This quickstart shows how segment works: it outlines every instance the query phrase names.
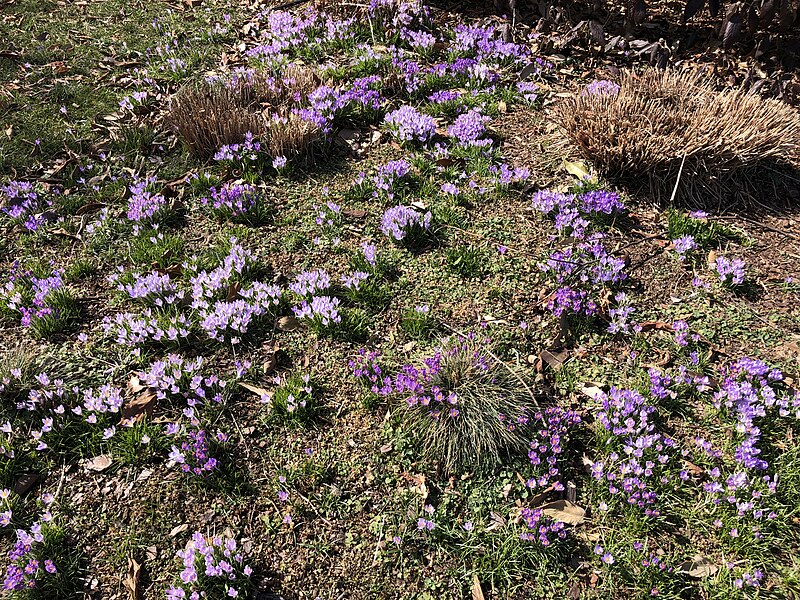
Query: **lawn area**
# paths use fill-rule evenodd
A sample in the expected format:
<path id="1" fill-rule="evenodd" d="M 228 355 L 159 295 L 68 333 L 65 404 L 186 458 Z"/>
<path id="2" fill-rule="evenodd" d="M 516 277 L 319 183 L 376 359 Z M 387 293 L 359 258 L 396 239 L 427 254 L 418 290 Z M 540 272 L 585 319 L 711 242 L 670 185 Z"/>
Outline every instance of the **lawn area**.
<path id="1" fill-rule="evenodd" d="M 4 597 L 38 599 L 435 599 L 800 598 L 800 192 L 797 174 L 764 167 L 738 196 L 735 178 L 725 179 L 715 200 L 690 193 L 689 166 L 665 171 L 666 196 L 646 176 L 622 177 L 597 169 L 564 132 L 566 102 L 608 107 L 646 75 L 637 63 L 633 79 L 586 54 L 560 52 L 530 23 L 410 1 L 257 3 L 243 0 L 12 0 L 1 5 L 0 69 L 0 552 Z"/>

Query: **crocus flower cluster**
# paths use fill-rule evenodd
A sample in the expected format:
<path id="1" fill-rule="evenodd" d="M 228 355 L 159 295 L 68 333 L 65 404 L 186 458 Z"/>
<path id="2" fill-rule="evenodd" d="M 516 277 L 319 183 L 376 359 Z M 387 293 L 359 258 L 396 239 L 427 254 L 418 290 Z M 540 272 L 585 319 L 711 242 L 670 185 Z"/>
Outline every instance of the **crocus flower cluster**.
<path id="1" fill-rule="evenodd" d="M 161 307 L 182 302 L 185 296 L 184 290 L 180 290 L 175 282 L 171 280 L 168 274 L 155 271 L 141 275 L 132 272 L 133 281 L 129 283 L 120 282 L 119 274 L 114 274 L 109 277 L 109 282 L 117 284 L 117 289 L 131 299 L 137 300 L 149 306 Z"/>
<path id="2" fill-rule="evenodd" d="M 2 589 L 9 591 L 31 590 L 37 587 L 37 582 L 43 578 L 57 573 L 56 567 L 51 559 L 39 560 L 36 546 L 44 541 L 42 530 L 43 526 L 38 523 L 34 523 L 29 530 L 21 529 L 16 530 L 16 540 L 7 557 L 8 563 Z"/>
<path id="3" fill-rule="evenodd" d="M 182 442 L 180 450 L 173 446 L 169 457 L 180 465 L 181 470 L 187 473 L 191 473 L 197 476 L 206 475 L 215 469 L 217 465 L 217 460 L 210 456 L 210 447 L 207 439 L 205 430 L 201 429 L 197 429 L 188 431 L 187 439 Z M 223 433 L 217 440 L 222 441 L 226 438 Z"/>
<path id="4" fill-rule="evenodd" d="M 130 426 L 129 422 L 117 418 L 123 403 L 123 392 L 115 385 L 105 384 L 97 388 L 66 387 L 63 380 L 50 378 L 47 373 L 39 373 L 30 381 L 23 381 L 23 373 L 13 369 L 9 377 L 3 380 L 1 387 L 15 398 L 16 419 L 0 424 L 0 431 L 3 435 L 0 445 L 0 454 L 12 459 L 19 452 L 48 452 L 51 437 L 58 439 L 61 431 L 79 420 L 104 428 L 103 439 L 109 439 L 116 434 L 116 424 L 123 427 Z"/>
<path id="5" fill-rule="evenodd" d="M 592 315 L 596 313 L 598 306 L 595 299 L 606 286 L 612 287 L 617 286 L 627 279 L 624 261 L 609 254 L 602 242 L 603 234 L 594 234 L 585 240 L 551 253 L 548 259 L 539 266 L 541 270 L 552 275 L 558 284 L 562 285 L 555 293 L 547 306 L 557 317 L 564 313 Z"/>
<path id="6" fill-rule="evenodd" d="M 129 187 L 130 197 L 128 201 L 127 218 L 131 221 L 139 223 L 152 223 L 158 221 L 167 211 L 167 202 L 165 198 L 162 194 L 154 193 L 151 188 L 155 182 L 155 177 L 148 177 L 140 179 L 135 178 Z"/>
<path id="7" fill-rule="evenodd" d="M 261 143 L 257 140 L 252 132 L 248 131 L 245 135 L 244 139 L 242 143 L 224 145 L 214 154 L 214 160 L 219 161 L 244 161 L 248 160 L 253 161 L 257 160 L 262 148 Z"/>
<path id="8" fill-rule="evenodd" d="M 532 421 L 537 429 L 528 454 L 531 464 L 542 474 L 528 480 L 525 485 L 530 488 L 546 488 L 552 485 L 554 490 L 560 491 L 565 488 L 559 479 L 560 475 L 558 460 L 564 449 L 563 443 L 571 428 L 575 426 L 581 422 L 580 416 L 572 410 L 565 410 L 557 406 L 553 406 L 534 414 Z"/>
<path id="9" fill-rule="evenodd" d="M 353 359 L 349 360 L 348 365 L 351 370 L 354 377 L 361 380 L 375 394 L 386 396 L 393 392 L 393 381 L 392 377 L 384 375 L 380 362 L 381 353 L 375 350 L 369 351 L 365 348 L 361 348 L 358 353 Z"/>
<path id="10" fill-rule="evenodd" d="M 329 274 L 324 269 L 317 269 L 309 271 L 304 271 L 298 274 L 294 283 L 289 285 L 290 290 L 300 297 L 309 298 L 319 292 L 322 292 L 330 288 L 331 282 Z"/>
<path id="11" fill-rule="evenodd" d="M 581 94 L 585 96 L 589 95 L 596 96 L 615 96 L 619 93 L 620 87 L 617 83 L 609 80 L 597 80 L 587 85 L 584 89 Z"/>
<path id="12" fill-rule="evenodd" d="M 521 515 L 526 524 L 531 531 L 520 534 L 520 538 L 525 541 L 537 541 L 544 547 L 550 546 L 554 541 L 566 539 L 566 532 L 564 523 L 553 519 L 545 515 L 541 509 L 521 508 Z"/>
<path id="13" fill-rule="evenodd" d="M 605 459 L 591 464 L 591 474 L 594 479 L 607 482 L 607 491 L 613 497 L 620 497 L 629 505 L 643 509 L 646 516 L 659 516 L 660 511 L 656 504 L 658 497 L 658 487 L 671 481 L 665 467 L 674 459 L 675 441 L 657 432 L 651 416 L 657 410 L 639 392 L 612 387 L 608 394 L 598 396 L 603 406 L 596 414 L 597 420 L 604 429 L 609 440 L 605 444 L 613 449 Z"/>
<path id="14" fill-rule="evenodd" d="M 194 328 L 200 328 L 210 339 L 238 344 L 242 336 L 261 320 L 273 314 L 274 309 L 280 304 L 281 292 L 278 286 L 257 281 L 243 283 L 255 257 L 232 238 L 230 250 L 219 265 L 211 270 L 198 270 L 196 264 L 184 264 L 185 269 L 192 274 L 186 289 L 180 288 L 166 277 L 158 274 L 134 275 L 130 288 L 130 293 L 152 305 L 139 313 L 122 313 L 112 317 L 105 317 L 103 325 L 106 333 L 115 334 L 117 342 L 129 345 L 138 345 L 148 342 L 174 342 L 188 337 Z M 191 305 L 187 308 L 182 298 L 192 297 Z"/>
<path id="15" fill-rule="evenodd" d="M 390 200 L 394 199 L 395 184 L 409 174 L 411 170 L 411 165 L 405 160 L 402 159 L 393 161 L 378 167 L 377 174 L 372 178 L 375 188 L 374 197 L 384 196 Z"/>
<path id="16" fill-rule="evenodd" d="M 455 142 L 458 146 L 465 147 L 484 147 L 492 145 L 492 139 L 483 137 L 486 132 L 485 124 L 490 120 L 487 116 L 481 114 L 476 110 L 473 109 L 458 116 L 453 124 L 448 129 L 448 134 Z"/>
<path id="17" fill-rule="evenodd" d="M 340 222 L 341 218 L 341 207 L 334 202 L 329 200 L 323 205 L 314 205 L 313 208 L 316 213 L 315 218 L 315 223 L 318 225 L 328 229 L 332 228 Z"/>
<path id="18" fill-rule="evenodd" d="M 326 328 L 332 324 L 336 324 L 341 322 L 342 318 L 338 311 L 338 307 L 341 301 L 338 298 L 329 296 L 314 296 L 310 301 L 304 300 L 299 305 L 292 308 L 293 312 L 298 318 L 308 320 L 313 326 L 321 328 Z"/>
<path id="19" fill-rule="evenodd" d="M 387 114 L 385 120 L 389 129 L 392 133 L 399 141 L 409 143 L 420 143 L 424 144 L 430 141 L 435 133 L 436 125 L 432 117 L 421 113 L 411 106 L 405 105 Z"/>
<path id="20" fill-rule="evenodd" d="M 308 106 L 294 109 L 294 112 L 306 121 L 313 123 L 323 134 L 330 134 L 334 129 L 334 125 L 344 123 L 350 118 L 359 113 L 371 121 L 381 110 L 384 100 L 377 88 L 380 84 L 380 79 L 377 75 L 355 79 L 348 88 L 334 88 L 327 85 L 321 85 L 308 95 Z"/>
<path id="21" fill-rule="evenodd" d="M 399 205 L 386 210 L 382 218 L 381 230 L 384 234 L 398 242 L 406 239 L 411 243 L 419 241 L 426 233 L 430 228 L 432 217 L 430 210 L 424 214 L 412 208 L 403 205 Z"/>
<path id="22" fill-rule="evenodd" d="M 394 377 L 384 377 L 379 387 L 380 372 L 377 363 L 378 355 L 360 354 L 353 362 L 351 367 L 355 376 L 366 379 L 373 383 L 372 391 L 382 396 L 387 396 L 394 393 L 404 395 L 408 408 L 421 408 L 434 419 L 446 418 L 457 419 L 460 415 L 458 394 L 455 390 L 442 387 L 437 382 L 447 363 L 463 365 L 457 368 L 474 371 L 476 378 L 497 368 L 497 362 L 482 350 L 482 345 L 476 342 L 477 336 L 472 333 L 465 337 L 459 337 L 450 344 L 436 349 L 433 355 L 424 359 L 422 368 L 418 368 L 411 364 L 405 364 Z M 498 419 L 510 428 L 525 423 L 516 418 L 512 421 L 504 415 L 499 415 Z"/>
<path id="23" fill-rule="evenodd" d="M 210 206 L 219 217 L 226 220 L 238 220 L 245 216 L 256 207 L 257 202 L 262 201 L 254 185 L 245 184 L 225 183 L 219 189 L 212 187 L 209 191 L 209 197 L 203 197 L 199 200 L 203 205 Z"/>
<path id="24" fill-rule="evenodd" d="M 624 261 L 611 255 L 603 244 L 604 234 L 599 232 L 591 232 L 592 221 L 624 211 L 624 206 L 617 194 L 601 190 L 593 190 L 578 194 L 566 194 L 550 191 L 541 191 L 533 197 L 533 209 L 555 218 L 555 229 L 563 236 L 570 235 L 570 244 L 551 253 L 548 259 L 539 266 L 543 272 L 551 274 L 561 287 L 555 291 L 548 304 L 548 308 L 556 316 L 571 314 L 593 315 L 598 312 L 598 299 L 607 287 L 617 287 L 627 279 Z M 614 313 L 612 321 L 618 321 L 622 313 Z"/>
<path id="25" fill-rule="evenodd" d="M 7 312 L 18 316 L 23 327 L 38 329 L 47 322 L 54 322 L 68 318 L 69 314 L 64 314 L 63 309 L 71 307 L 74 301 L 71 294 L 63 281 L 63 275 L 61 271 L 55 270 L 47 277 L 36 277 L 30 271 L 22 270 L 17 263 L 13 263 L 9 279 L 4 285 L 0 286 L 0 312 Z"/>
<path id="26" fill-rule="evenodd" d="M 252 586 L 249 578 L 253 571 L 245 561 L 243 553 L 235 539 L 218 536 L 207 538 L 200 532 L 195 532 L 186 548 L 177 552 L 177 556 L 182 562 L 184 568 L 180 575 L 181 583 L 166 590 L 166 600 L 198 600 L 202 598 L 229 598 L 246 597 Z"/>
<path id="27" fill-rule="evenodd" d="M 527 62 L 529 51 L 524 45 L 507 42 L 497 38 L 498 29 L 490 26 L 470 25 L 460 24 L 455 27 L 455 39 L 451 50 L 461 56 L 474 57 L 480 62 L 523 63 Z"/>
<path id="28" fill-rule="evenodd" d="M 603 217 L 618 214 L 624 212 L 624 205 L 619 196 L 615 193 L 603 190 L 594 190 L 578 194 L 566 194 L 545 190 L 533 195 L 532 204 L 534 209 L 549 216 L 553 216 L 555 220 L 555 228 L 563 235 L 571 235 L 575 237 L 584 237 L 587 233 L 592 221 L 597 221 Z"/>
<path id="29" fill-rule="evenodd" d="M 682 261 L 690 255 L 692 251 L 698 248 L 695 238 L 691 235 L 685 235 L 672 240 L 673 247 Z"/>
<path id="30" fill-rule="evenodd" d="M 716 259 L 713 268 L 718 274 L 720 282 L 724 285 L 734 287 L 744 283 L 745 277 L 745 262 L 737 258 L 730 259 L 721 256 Z"/>
<path id="31" fill-rule="evenodd" d="M 353 273 L 342 275 L 341 280 L 346 288 L 351 290 L 358 291 L 362 282 L 369 278 L 369 274 L 365 272 L 361 271 L 354 271 Z"/>
<path id="32" fill-rule="evenodd" d="M 41 214 L 52 205 L 52 201 L 43 199 L 31 183 L 23 181 L 9 181 L 7 184 L 0 186 L 0 210 L 12 219 L 21 223 L 28 231 L 36 231 L 47 219 Z"/>
<path id="33" fill-rule="evenodd" d="M 502 163 L 498 166 L 493 165 L 489 168 L 489 172 L 493 174 L 495 178 L 495 183 L 498 188 L 504 189 L 511 185 L 521 183 L 527 181 L 530 176 L 530 170 L 525 167 L 510 167 L 506 163 Z M 470 187 L 474 187 L 475 183 L 471 180 Z"/>

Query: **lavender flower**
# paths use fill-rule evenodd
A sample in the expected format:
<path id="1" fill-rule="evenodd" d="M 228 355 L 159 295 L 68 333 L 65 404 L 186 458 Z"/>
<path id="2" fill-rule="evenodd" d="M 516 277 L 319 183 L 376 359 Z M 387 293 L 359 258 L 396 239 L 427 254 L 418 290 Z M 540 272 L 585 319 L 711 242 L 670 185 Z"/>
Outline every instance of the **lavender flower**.
<path id="1" fill-rule="evenodd" d="M 397 241 L 401 241 L 407 239 L 414 241 L 418 241 L 430 228 L 432 215 L 429 211 L 423 214 L 414 209 L 401 205 L 386 210 L 382 218 L 381 231 L 387 236 Z"/>
<path id="2" fill-rule="evenodd" d="M 620 86 L 613 81 L 605 80 L 597 80 L 587 85 L 581 94 L 583 96 L 591 95 L 594 96 L 616 96 L 620 90 Z"/>
<path id="3" fill-rule="evenodd" d="M 492 144 L 492 140 L 488 138 L 482 138 L 486 130 L 485 125 L 490 119 L 473 109 L 457 117 L 455 123 L 448 128 L 448 134 L 455 139 L 458 145 L 464 147 L 484 147 Z"/>
<path id="4" fill-rule="evenodd" d="M 698 247 L 697 243 L 692 235 L 685 235 L 672 241 L 673 245 L 681 260 L 684 260 L 687 254 Z"/>
<path id="5" fill-rule="evenodd" d="M 321 269 L 317 269 L 310 271 L 304 271 L 297 275 L 295 282 L 289 285 L 290 290 L 299 296 L 306 297 L 311 296 L 319 292 L 327 290 L 331 286 L 330 277 L 327 272 Z"/>
<path id="6" fill-rule="evenodd" d="M 416 142 L 424 144 L 431 140 L 435 132 L 436 126 L 432 117 L 418 112 L 415 108 L 406 105 L 386 115 L 385 120 L 390 130 L 396 138 L 402 142 L 414 143 Z"/>
<path id="7" fill-rule="evenodd" d="M 316 327 L 327 327 L 332 324 L 340 323 L 342 319 L 338 311 L 338 306 L 340 302 L 338 298 L 327 296 L 313 296 L 310 303 L 304 299 L 301 304 L 292 308 L 296 316 L 301 319 L 306 319 L 312 322 Z"/>
<path id="8" fill-rule="evenodd" d="M 155 177 L 140 179 L 134 179 L 129 188 L 131 196 L 128 202 L 127 218 L 132 221 L 139 222 L 152 223 L 156 221 L 166 212 L 167 204 L 165 197 L 163 195 L 155 193 L 148 189 L 155 183 Z"/>
<path id="9" fill-rule="evenodd" d="M 718 272 L 720 282 L 725 285 L 734 286 L 741 285 L 745 279 L 745 262 L 738 258 L 730 259 L 723 257 L 717 257 L 713 268 Z"/>

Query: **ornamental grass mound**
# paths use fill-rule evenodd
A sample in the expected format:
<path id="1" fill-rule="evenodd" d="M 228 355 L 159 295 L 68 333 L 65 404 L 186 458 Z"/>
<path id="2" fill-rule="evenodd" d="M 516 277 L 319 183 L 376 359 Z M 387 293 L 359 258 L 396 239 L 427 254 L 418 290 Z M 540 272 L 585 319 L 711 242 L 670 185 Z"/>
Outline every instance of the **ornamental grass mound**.
<path id="1" fill-rule="evenodd" d="M 223 146 L 242 143 L 249 133 L 260 141 L 262 149 L 274 157 L 298 154 L 305 150 L 315 138 L 318 132 L 314 124 L 301 118 L 293 109 L 298 105 L 298 99 L 307 97 L 320 82 L 311 70 L 303 67 L 288 66 L 280 78 L 258 70 L 252 70 L 227 78 L 207 79 L 184 86 L 171 101 L 166 118 L 167 124 L 175 131 L 191 153 L 201 158 L 209 158 Z"/>
<path id="2" fill-rule="evenodd" d="M 484 470 L 494 468 L 510 455 L 526 453 L 530 443 L 529 415 L 534 413 L 536 402 L 527 386 L 511 368 L 497 359 L 491 351 L 488 342 L 473 335 L 451 338 L 425 360 L 422 369 L 407 364 L 394 379 L 393 390 L 405 394 L 404 427 L 416 442 L 423 458 L 431 464 L 436 463 L 440 473 L 447 475 L 473 470 Z"/>
<path id="3" fill-rule="evenodd" d="M 625 71 L 619 82 L 595 82 L 575 97 L 561 104 L 556 111 L 556 119 L 563 128 L 569 141 L 600 170 L 612 176 L 624 178 L 644 178 L 659 197 L 670 197 L 680 172 L 680 191 L 685 200 L 700 200 L 710 195 L 719 199 L 759 176 L 761 169 L 796 169 L 800 164 L 800 117 L 797 111 L 782 102 L 764 99 L 738 90 L 716 91 L 703 73 L 652 70 L 640 75 Z"/>

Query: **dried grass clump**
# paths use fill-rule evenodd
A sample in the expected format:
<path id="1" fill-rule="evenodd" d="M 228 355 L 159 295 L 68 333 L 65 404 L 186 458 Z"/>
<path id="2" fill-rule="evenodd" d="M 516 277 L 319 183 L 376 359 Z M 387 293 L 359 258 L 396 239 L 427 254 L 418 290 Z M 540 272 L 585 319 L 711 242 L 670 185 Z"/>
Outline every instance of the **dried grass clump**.
<path id="1" fill-rule="evenodd" d="M 248 132 L 252 133 L 272 156 L 287 156 L 301 153 L 311 144 L 317 133 L 316 128 L 293 113 L 292 109 L 319 85 L 319 81 L 313 71 L 304 67 L 292 65 L 286 68 L 280 77 L 274 77 L 266 72 L 255 70 L 237 74 L 227 79 L 204 80 L 187 86 L 180 90 L 171 101 L 166 120 L 193 154 L 202 158 L 211 157 L 221 146 L 241 143 Z"/>
<path id="2" fill-rule="evenodd" d="M 788 105 L 738 91 L 716 92 L 702 73 L 649 71 L 641 76 L 628 72 L 621 77 L 619 93 L 582 94 L 562 104 L 557 111 L 557 120 L 566 132 L 568 139 L 599 169 L 613 176 L 630 177 L 646 177 L 659 194 L 670 191 L 680 170 L 684 190 L 710 192 L 730 191 L 731 184 L 754 173 L 757 168 L 766 165 L 800 167 L 800 115 Z"/>

